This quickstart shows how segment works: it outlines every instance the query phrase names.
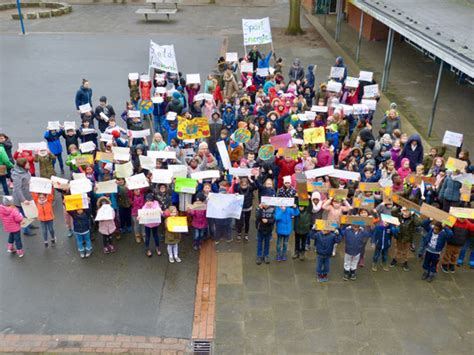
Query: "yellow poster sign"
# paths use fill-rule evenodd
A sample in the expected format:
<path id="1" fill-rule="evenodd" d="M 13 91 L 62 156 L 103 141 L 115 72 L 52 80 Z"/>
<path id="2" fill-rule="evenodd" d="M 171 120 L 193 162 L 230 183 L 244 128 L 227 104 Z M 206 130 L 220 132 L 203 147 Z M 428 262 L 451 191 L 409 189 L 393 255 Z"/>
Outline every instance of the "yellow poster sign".
<path id="1" fill-rule="evenodd" d="M 85 209 L 89 207 L 88 199 L 87 194 L 76 194 L 72 195 L 68 195 L 64 196 L 64 201 L 66 209 L 66 211 L 74 211 L 80 209 Z"/>
<path id="2" fill-rule="evenodd" d="M 179 139 L 183 140 L 194 139 L 205 138 L 210 136 L 210 131 L 207 117 L 196 117 L 191 119 L 187 119 L 178 115 L 178 130 L 177 135 Z"/>
<path id="3" fill-rule="evenodd" d="M 309 128 L 304 130 L 304 140 L 305 144 L 312 143 L 324 143 L 325 141 L 325 132 L 324 127 L 319 127 L 315 128 Z"/>

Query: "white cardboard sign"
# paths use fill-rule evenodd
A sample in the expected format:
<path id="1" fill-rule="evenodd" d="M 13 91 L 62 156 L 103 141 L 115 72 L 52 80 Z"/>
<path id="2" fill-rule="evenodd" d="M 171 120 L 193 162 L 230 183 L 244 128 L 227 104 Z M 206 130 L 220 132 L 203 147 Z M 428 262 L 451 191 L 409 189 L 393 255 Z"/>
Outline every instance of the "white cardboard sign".
<path id="1" fill-rule="evenodd" d="M 127 185 L 128 189 L 131 190 L 145 188 L 149 186 L 149 183 L 147 179 L 143 173 L 142 173 L 128 177 L 125 178 Z"/>
<path id="2" fill-rule="evenodd" d="M 172 181 L 173 176 L 173 172 L 172 170 L 162 169 L 153 169 L 152 174 L 152 183 L 163 184 L 170 184 Z"/>
<path id="3" fill-rule="evenodd" d="M 194 84 L 199 84 L 201 83 L 200 74 L 196 73 L 198 74 L 186 74 L 186 83 L 187 85 Z"/>
<path id="4" fill-rule="evenodd" d="M 40 193 L 49 194 L 52 192 L 52 183 L 50 179 L 43 178 L 39 177 L 31 177 L 29 186 L 30 192 Z"/>
<path id="5" fill-rule="evenodd" d="M 462 145 L 463 141 L 463 134 L 454 132 L 447 130 L 446 129 L 443 139 L 442 143 L 448 145 L 452 146 L 459 147 Z"/>
<path id="6" fill-rule="evenodd" d="M 290 207 L 294 205 L 295 204 L 295 200 L 294 198 L 276 197 L 263 196 L 261 199 L 261 203 L 266 205 L 269 206 Z"/>

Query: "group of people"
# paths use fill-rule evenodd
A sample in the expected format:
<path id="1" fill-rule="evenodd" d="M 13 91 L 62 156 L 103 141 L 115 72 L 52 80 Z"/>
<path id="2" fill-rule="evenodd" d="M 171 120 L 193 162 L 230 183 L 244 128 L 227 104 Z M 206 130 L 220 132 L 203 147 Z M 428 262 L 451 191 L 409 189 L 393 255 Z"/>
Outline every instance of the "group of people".
<path id="1" fill-rule="evenodd" d="M 293 259 L 305 260 L 305 253 L 314 247 L 317 254 L 317 281 L 327 282 L 331 258 L 337 253 L 337 244 L 344 242 L 344 280 L 356 280 L 356 269 L 365 265 L 368 241 L 375 247 L 370 270 L 387 270 L 400 264 L 404 271 L 409 271 L 409 252 L 423 259 L 423 279 L 433 281 L 441 257 L 441 271 L 455 273 L 455 266 L 463 264 L 467 250 L 471 250 L 469 264 L 474 269 L 473 236 L 474 224 L 467 218 L 458 215 L 454 223 L 421 216 L 419 206 L 425 203 L 449 214 L 453 207 L 470 207 L 473 168 L 466 150 L 458 148 L 454 158 L 464 166 L 446 166 L 446 147 L 432 148 L 426 153 L 418 135 L 407 136 L 402 130 L 399 112 L 394 102 L 381 118 L 374 115 L 378 94 L 366 95 L 365 87 L 377 85 L 371 77 L 349 77 L 342 58 L 337 58 L 330 78 L 315 72 L 315 65 L 304 68 L 297 58 L 286 70 L 284 60 L 271 53 L 264 57 L 255 46 L 244 58 L 232 63 L 221 57 L 203 84 L 186 84 L 185 75 L 154 70 L 148 75 L 131 73 L 128 78 L 129 98 L 119 116 L 105 96 L 100 97 L 98 106 L 93 107 L 93 93 L 88 80 L 84 78 L 74 100 L 79 115 L 77 123 L 49 124 L 43 136 L 45 143 L 36 146 L 20 145 L 15 150 L 8 135 L 0 132 L 0 178 L 4 193 L 0 214 L 5 232 L 9 233 L 7 251 L 23 258 L 24 252 L 21 235 L 34 236 L 35 222 L 25 217 L 28 207 L 35 204 L 45 247 L 55 246 L 57 236 L 54 225 L 59 223 L 53 207 L 56 200 L 63 203 L 63 216 L 69 237 L 75 236 L 80 258 L 91 257 L 96 230 L 102 237 L 104 254 L 116 252 L 119 238 L 132 233 L 137 243 L 143 243 L 145 256 L 162 255 L 161 244 L 164 238 L 170 263 L 179 262 L 178 246 L 184 232 L 171 227 L 171 217 L 186 216 L 194 249 L 198 251 L 204 239 L 211 238 L 216 242 L 248 242 L 254 208 L 257 245 L 256 264 L 270 263 L 270 242 L 276 230 L 276 262 L 287 261 L 289 237 L 294 233 L 295 243 Z M 208 217 L 206 207 L 211 193 L 243 195 L 242 211 L 239 219 Z M 71 194 L 70 177 L 89 180 L 91 188 L 74 208 L 66 202 Z M 180 120 L 192 121 L 204 117 L 208 125 L 193 139 L 181 139 Z M 178 177 L 191 178 L 194 173 L 219 170 L 218 176 L 198 178 L 193 192 L 175 191 Z M 30 192 L 32 176 L 50 179 L 52 188 L 49 192 Z M 307 136 L 308 130 L 322 129 L 324 139 L 316 143 Z M 128 179 L 141 174 L 146 178 L 145 186 L 132 187 Z M 173 170 L 172 180 L 165 183 L 155 176 L 164 170 Z M 102 183 L 116 181 L 116 192 L 102 192 Z M 348 174 L 317 174 L 330 167 Z M 129 148 L 129 156 L 117 155 L 116 148 Z M 175 155 L 158 158 L 152 152 L 171 152 Z M 122 166 L 131 163 L 132 171 L 123 176 Z M 145 212 L 152 213 L 155 219 L 144 221 Z M 251 63 L 252 71 L 242 71 L 245 63 Z M 145 165 L 146 157 L 152 157 L 152 166 Z M 326 77 L 318 86 L 316 75 Z M 136 134 L 150 129 L 150 135 Z M 381 126 L 375 133 L 373 125 Z"/>

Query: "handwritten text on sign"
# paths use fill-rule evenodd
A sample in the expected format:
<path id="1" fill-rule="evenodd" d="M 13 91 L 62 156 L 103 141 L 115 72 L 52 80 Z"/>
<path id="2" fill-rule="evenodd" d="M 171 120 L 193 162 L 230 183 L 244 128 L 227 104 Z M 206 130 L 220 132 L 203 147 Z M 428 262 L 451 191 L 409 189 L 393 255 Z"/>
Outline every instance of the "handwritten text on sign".
<path id="1" fill-rule="evenodd" d="M 249 45 L 253 45 L 271 43 L 272 41 L 271 29 L 269 19 L 268 17 L 261 19 L 242 19 L 243 34 L 244 40 L 244 46 Z"/>

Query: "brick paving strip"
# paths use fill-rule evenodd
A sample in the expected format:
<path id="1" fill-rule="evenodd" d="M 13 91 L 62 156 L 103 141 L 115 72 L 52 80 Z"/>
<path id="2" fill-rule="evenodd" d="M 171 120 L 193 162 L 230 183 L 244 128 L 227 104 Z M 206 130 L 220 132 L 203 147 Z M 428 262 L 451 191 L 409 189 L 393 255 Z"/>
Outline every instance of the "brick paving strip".
<path id="1" fill-rule="evenodd" d="M 123 336 L 119 335 L 115 336 L 75 335 L 31 335 L 9 334 L 0 334 L 0 352 L 21 352 L 74 353 L 131 353 L 174 354 L 186 354 L 191 353 L 191 344 L 189 339 L 168 338 L 137 336 Z"/>
<path id="2" fill-rule="evenodd" d="M 217 275 L 217 254 L 213 240 L 207 240 L 201 247 L 199 259 L 199 268 L 196 289 L 195 307 L 194 314 L 194 319 L 192 335 L 192 340 L 205 340 L 212 341 L 214 338 L 215 312 Z"/>

